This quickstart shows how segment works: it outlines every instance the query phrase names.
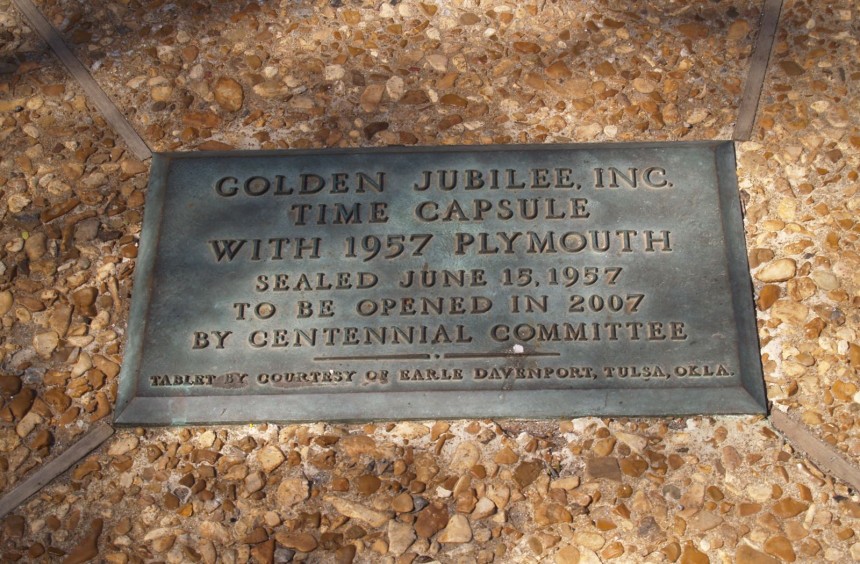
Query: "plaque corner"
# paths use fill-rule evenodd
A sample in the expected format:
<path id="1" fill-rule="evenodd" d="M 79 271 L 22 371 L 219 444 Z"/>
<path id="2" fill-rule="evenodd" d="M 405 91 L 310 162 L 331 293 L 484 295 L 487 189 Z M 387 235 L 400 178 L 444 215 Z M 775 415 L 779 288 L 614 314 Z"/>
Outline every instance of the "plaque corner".
<path id="1" fill-rule="evenodd" d="M 758 414 L 767 416 L 770 411 L 765 388 L 763 385 L 758 385 L 760 381 L 749 382 L 743 381 L 741 388 L 747 397 L 745 398 L 750 405 L 750 414 Z"/>
<path id="2" fill-rule="evenodd" d="M 128 427 L 141 423 L 128 415 L 132 412 L 131 405 L 133 402 L 133 398 L 125 401 L 122 406 L 119 399 L 114 411 L 113 425 L 120 427 Z"/>
<path id="3" fill-rule="evenodd" d="M 114 406 L 113 423 L 118 426 L 130 426 L 141 422 L 129 417 L 133 410 L 133 404 L 135 404 L 137 399 L 137 395 L 136 391 L 133 387 L 137 380 L 133 375 L 126 374 L 128 368 L 124 365 L 120 372 L 119 379 L 121 385 L 118 391 L 116 401 Z"/>

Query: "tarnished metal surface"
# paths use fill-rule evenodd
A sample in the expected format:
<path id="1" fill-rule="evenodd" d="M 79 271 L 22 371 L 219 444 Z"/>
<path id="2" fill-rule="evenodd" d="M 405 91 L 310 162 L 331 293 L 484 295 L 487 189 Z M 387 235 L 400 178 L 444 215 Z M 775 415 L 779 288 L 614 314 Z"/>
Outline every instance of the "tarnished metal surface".
<path id="1" fill-rule="evenodd" d="M 765 400 L 736 181 L 733 146 L 725 141 L 710 143 L 369 149 L 361 150 L 163 154 L 154 156 L 117 410 L 119 424 L 183 424 L 215 422 L 604 415 L 666 415 L 764 412 Z"/>

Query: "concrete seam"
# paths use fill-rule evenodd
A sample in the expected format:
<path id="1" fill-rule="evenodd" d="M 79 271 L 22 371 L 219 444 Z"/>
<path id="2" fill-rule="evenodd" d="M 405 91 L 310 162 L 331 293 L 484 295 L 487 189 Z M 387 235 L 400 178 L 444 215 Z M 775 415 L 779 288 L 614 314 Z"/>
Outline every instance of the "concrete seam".
<path id="1" fill-rule="evenodd" d="M 113 427 L 108 424 L 98 424 L 91 428 L 89 432 L 57 457 L 44 464 L 33 474 L 0 498 L 0 520 L 15 509 L 21 504 L 100 445 L 114 433 Z"/>
<path id="2" fill-rule="evenodd" d="M 737 119 L 733 135 L 733 139 L 737 141 L 745 141 L 750 139 L 755 122 L 759 103 L 763 88 L 782 7 L 782 0 L 766 0 L 763 9 L 763 14 L 752 56 L 743 94 L 739 106 Z"/>
<path id="3" fill-rule="evenodd" d="M 129 149 L 138 159 L 143 160 L 150 158 L 152 151 L 119 110 L 77 57 L 73 54 L 57 31 L 47 20 L 30 0 L 11 0 L 33 28 L 46 42 L 103 116 L 108 123 L 119 136 L 123 138 Z"/>

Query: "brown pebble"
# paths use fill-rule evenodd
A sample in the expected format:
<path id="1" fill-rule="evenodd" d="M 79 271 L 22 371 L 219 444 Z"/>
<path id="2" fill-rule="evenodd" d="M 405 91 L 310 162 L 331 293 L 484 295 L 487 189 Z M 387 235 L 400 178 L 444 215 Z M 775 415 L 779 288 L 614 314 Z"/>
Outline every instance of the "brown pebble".
<path id="1" fill-rule="evenodd" d="M 549 65 L 546 69 L 546 73 L 548 77 L 555 79 L 559 79 L 570 78 L 572 75 L 572 73 L 565 63 L 561 61 L 557 61 Z"/>
<path id="2" fill-rule="evenodd" d="M 796 516 L 808 508 L 808 504 L 796 500 L 792 498 L 784 498 L 778 502 L 772 507 L 772 511 L 777 517 L 788 518 Z"/>
<path id="3" fill-rule="evenodd" d="M 710 560 L 707 555 L 696 548 L 689 542 L 685 547 L 681 555 L 680 564 L 710 564 Z"/>
<path id="4" fill-rule="evenodd" d="M 281 465 L 285 459 L 284 455 L 278 447 L 274 445 L 267 445 L 261 449 L 257 454 L 257 459 L 263 469 L 267 474 L 273 471 Z"/>
<path id="5" fill-rule="evenodd" d="M 535 522 L 538 526 L 542 527 L 559 523 L 568 523 L 572 522 L 572 515 L 561 505 L 554 503 L 543 503 L 538 505 L 535 510 L 534 517 Z"/>
<path id="6" fill-rule="evenodd" d="M 446 526 L 449 519 L 449 515 L 447 507 L 443 503 L 436 502 L 429 505 L 419 513 L 414 527 L 417 534 L 423 538 L 428 539 Z"/>
<path id="7" fill-rule="evenodd" d="M 778 564 L 778 560 L 764 553 L 757 550 L 746 544 L 741 544 L 738 548 L 735 554 L 735 564 Z"/>
<path id="8" fill-rule="evenodd" d="M 376 134 L 389 128 L 389 122 L 373 122 L 364 127 L 365 138 L 369 140 L 373 138 Z"/>
<path id="9" fill-rule="evenodd" d="M 83 308 L 87 308 L 95 303 L 96 299 L 98 296 L 98 289 L 94 287 L 86 287 L 74 292 L 71 297 L 72 302 L 76 307 Z"/>
<path id="10" fill-rule="evenodd" d="M 125 245 L 120 249 L 120 253 L 122 257 L 127 258 L 136 258 L 138 253 L 138 248 L 136 243 L 130 243 L 132 244 Z"/>
<path id="11" fill-rule="evenodd" d="M 438 131 L 444 131 L 450 128 L 463 122 L 462 116 L 456 114 L 452 114 L 444 117 L 439 121 L 438 126 Z"/>
<path id="12" fill-rule="evenodd" d="M 541 52 L 541 48 L 536 43 L 530 42 L 519 41 L 513 43 L 513 49 L 521 53 L 528 54 L 536 54 Z"/>
<path id="13" fill-rule="evenodd" d="M 242 107 L 244 99 L 244 92 L 241 85 L 234 79 L 226 77 L 219 77 L 213 88 L 215 100 L 223 109 L 230 111 L 238 111 Z"/>
<path id="14" fill-rule="evenodd" d="M 643 77 L 638 77 L 633 80 L 633 85 L 636 90 L 641 93 L 645 94 L 649 94 L 655 91 L 658 85 L 653 81 Z"/>
<path id="15" fill-rule="evenodd" d="M 72 406 L 67 409 L 58 419 L 58 424 L 61 426 L 65 426 L 70 425 L 76 421 L 80 413 L 80 408 L 76 406 Z"/>
<path id="16" fill-rule="evenodd" d="M 543 469 L 543 463 L 537 460 L 530 461 L 521 463 L 515 470 L 513 476 L 516 483 L 522 488 L 524 488 L 531 484 L 540 474 Z"/>
<path id="17" fill-rule="evenodd" d="M 352 544 L 348 544 L 339 548 L 335 551 L 334 560 L 335 564 L 351 564 L 356 556 L 356 546 Z"/>
<path id="18" fill-rule="evenodd" d="M 15 515 L 13 514 L 5 519 L 4 528 L 4 534 L 6 537 L 18 539 L 22 538 L 26 529 L 26 523 L 24 517 L 20 515 Z"/>
<path id="19" fill-rule="evenodd" d="M 592 445 L 592 450 L 595 455 L 599 457 L 604 457 L 610 455 L 616 443 L 616 439 L 612 437 L 608 437 L 597 441 Z"/>
<path id="20" fill-rule="evenodd" d="M 781 535 L 776 535 L 771 537 L 764 543 L 763 547 L 766 553 L 770 554 L 777 557 L 786 562 L 794 562 L 796 559 L 796 555 L 789 540 L 785 537 Z"/>
<path id="21" fill-rule="evenodd" d="M 331 485 L 330 487 L 332 491 L 344 492 L 349 490 L 349 480 L 345 478 L 341 477 L 333 477 L 331 481 Z"/>
<path id="22" fill-rule="evenodd" d="M 183 123 L 188 126 L 202 128 L 213 128 L 218 126 L 221 122 L 221 118 L 213 112 L 209 111 L 197 111 L 193 112 L 188 112 L 183 115 Z"/>
<path id="23" fill-rule="evenodd" d="M 605 561 L 613 559 L 619 557 L 624 554 L 624 546 L 619 542 L 615 541 L 606 546 L 600 554 L 603 560 Z"/>
<path id="24" fill-rule="evenodd" d="M 445 94 L 439 100 L 441 104 L 448 105 L 466 108 L 469 102 L 463 97 L 456 94 Z"/>
<path id="25" fill-rule="evenodd" d="M 498 464 L 511 464 L 516 462 L 520 459 L 517 454 L 513 452 L 513 450 L 508 447 L 504 447 L 496 453 L 494 458 L 494 462 Z"/>
<path id="26" fill-rule="evenodd" d="M 273 538 L 255 545 L 251 550 L 251 556 L 257 564 L 273 564 L 274 560 L 275 543 L 275 539 Z"/>
<path id="27" fill-rule="evenodd" d="M 54 84 L 49 84 L 42 86 L 42 92 L 47 96 L 58 96 L 62 95 L 65 91 L 65 85 L 61 83 Z"/>
<path id="28" fill-rule="evenodd" d="M 180 505 L 180 501 L 174 494 L 170 493 L 166 493 L 163 499 L 163 503 L 166 508 L 172 510 L 178 509 Z"/>
<path id="29" fill-rule="evenodd" d="M 360 98 L 360 103 L 361 107 L 364 111 L 369 113 L 374 112 L 377 110 L 385 90 L 385 84 L 371 84 L 366 86 Z"/>
<path id="30" fill-rule="evenodd" d="M 401 104 L 412 105 L 418 105 L 427 103 L 430 101 L 428 95 L 422 90 L 408 90 L 400 100 Z"/>
<path id="31" fill-rule="evenodd" d="M 103 520 L 99 518 L 93 520 L 90 527 L 90 531 L 75 548 L 71 550 L 63 561 L 63 564 L 81 564 L 98 556 L 99 555 L 98 544 L 98 540 L 101 534 L 103 527 Z"/>
<path id="32" fill-rule="evenodd" d="M 80 204 L 80 200 L 74 197 L 67 200 L 51 206 L 40 213 L 40 219 L 43 223 L 48 223 L 59 217 L 60 217 L 71 211 Z"/>
<path id="33" fill-rule="evenodd" d="M 38 232 L 29 236 L 25 242 L 24 249 L 25 253 L 30 261 L 35 261 L 41 258 L 47 252 L 47 238 L 46 234 L 42 232 Z"/>
<path id="34" fill-rule="evenodd" d="M 637 455 L 621 458 L 618 462 L 621 472 L 626 475 L 633 477 L 640 477 L 648 468 L 648 463 L 641 457 Z M 680 464 L 684 464 L 682 460 Z"/>
<path id="35" fill-rule="evenodd" d="M 136 159 L 126 158 L 120 163 L 122 172 L 128 176 L 133 176 L 147 172 L 149 168 L 146 164 Z"/>
<path id="36" fill-rule="evenodd" d="M 379 488 L 381 484 L 381 480 L 377 477 L 369 474 L 365 474 L 354 479 L 353 482 L 359 492 L 364 495 L 370 495 L 376 492 Z"/>
<path id="37" fill-rule="evenodd" d="M 35 397 L 35 392 L 29 388 L 23 388 L 19 393 L 15 395 L 7 405 L 15 419 L 19 419 L 25 416 L 33 404 Z"/>
<path id="38" fill-rule="evenodd" d="M 414 508 L 414 504 L 412 496 L 408 493 L 404 492 L 392 499 L 391 506 L 393 510 L 399 513 L 406 513 L 411 512 Z"/>
<path id="39" fill-rule="evenodd" d="M 708 28 L 704 24 L 696 23 L 685 23 L 677 26 L 678 31 L 690 39 L 702 39 L 708 37 Z"/>
<path id="40" fill-rule="evenodd" d="M 72 475 L 73 480 L 78 481 L 82 480 L 85 477 L 92 473 L 100 470 L 101 466 L 96 458 L 89 458 L 73 470 Z"/>
<path id="41" fill-rule="evenodd" d="M 608 479 L 618 481 L 622 481 L 622 476 L 617 458 L 612 457 L 599 457 L 586 460 L 586 473 L 593 479 Z"/>
<path id="42" fill-rule="evenodd" d="M 805 73 L 805 70 L 796 62 L 791 60 L 779 62 L 779 66 L 783 71 L 787 75 L 792 77 L 799 76 Z"/>
<path id="43" fill-rule="evenodd" d="M 581 560 L 581 555 L 579 550 L 574 545 L 567 545 L 559 550 L 556 554 L 554 560 L 555 564 L 578 564 Z"/>
<path id="44" fill-rule="evenodd" d="M 11 375 L 0 375 L 0 394 L 7 396 L 13 395 L 19 392 L 21 388 L 21 379 L 17 376 L 9 374 Z"/>
<path id="45" fill-rule="evenodd" d="M 781 294 L 781 290 L 779 286 L 770 284 L 763 287 L 759 293 L 758 302 L 757 300 L 758 306 L 761 311 L 765 311 L 773 305 L 779 298 Z"/>
<path id="46" fill-rule="evenodd" d="M 595 72 L 602 77 L 607 77 L 615 75 L 617 71 L 612 63 L 608 61 L 603 61 L 594 67 Z"/>
<path id="47" fill-rule="evenodd" d="M 289 533 L 282 531 L 275 534 L 278 543 L 287 548 L 291 548 L 305 553 L 310 552 L 316 549 L 318 545 L 317 539 L 308 533 Z"/>
<path id="48" fill-rule="evenodd" d="M 32 558 L 37 558 L 45 553 L 44 545 L 38 542 L 36 542 L 29 547 L 28 551 L 28 555 Z"/>
<path id="49" fill-rule="evenodd" d="M 248 544 L 256 544 L 261 543 L 268 540 L 268 534 L 264 527 L 256 527 L 253 529 L 242 538 L 241 542 Z"/>

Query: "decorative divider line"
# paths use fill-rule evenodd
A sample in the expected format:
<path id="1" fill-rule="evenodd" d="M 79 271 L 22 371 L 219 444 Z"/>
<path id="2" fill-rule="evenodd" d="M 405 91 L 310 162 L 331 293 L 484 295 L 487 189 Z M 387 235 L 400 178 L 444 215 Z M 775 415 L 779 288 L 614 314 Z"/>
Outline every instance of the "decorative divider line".
<path id="1" fill-rule="evenodd" d="M 28 21 L 33 28 L 47 43 L 72 76 L 78 83 L 116 133 L 124 140 L 130 150 L 138 159 L 143 160 L 150 158 L 152 151 L 146 143 L 134 129 L 80 61 L 71 51 L 56 30 L 39 11 L 37 7 L 29 0 L 11 0 Z"/>
<path id="2" fill-rule="evenodd" d="M 737 119 L 733 135 L 733 139 L 737 141 L 744 141 L 749 140 L 753 129 L 760 99 L 782 7 L 783 0 L 766 0 L 763 9 L 763 13 L 751 60 L 743 94 L 739 106 Z"/>
<path id="3" fill-rule="evenodd" d="M 794 420 L 786 413 L 773 407 L 770 416 L 771 423 L 779 431 L 801 452 L 827 472 L 849 484 L 856 490 L 860 490 L 860 469 L 831 446 L 815 435 L 804 425 Z"/>
<path id="4" fill-rule="evenodd" d="M 0 520 L 15 509 L 21 504 L 100 445 L 114 433 L 114 429 L 108 424 L 98 424 L 89 430 L 84 436 L 55 458 L 44 464 L 33 474 L 15 487 L 0 499 Z"/>

